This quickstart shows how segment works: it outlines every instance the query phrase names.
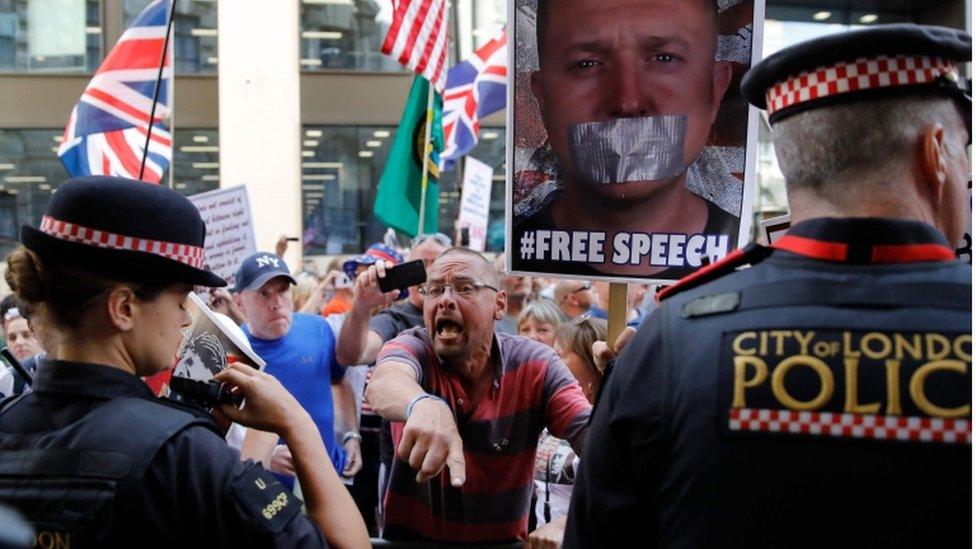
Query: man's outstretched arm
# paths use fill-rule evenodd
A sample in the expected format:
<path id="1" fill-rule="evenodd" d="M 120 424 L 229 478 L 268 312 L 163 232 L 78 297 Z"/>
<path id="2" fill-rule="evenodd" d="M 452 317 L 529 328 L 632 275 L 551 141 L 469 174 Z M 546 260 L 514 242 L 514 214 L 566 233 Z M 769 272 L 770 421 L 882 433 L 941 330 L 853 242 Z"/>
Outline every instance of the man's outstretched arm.
<path id="1" fill-rule="evenodd" d="M 439 474 L 446 464 L 450 472 L 452 485 L 459 488 L 465 481 L 463 447 L 452 410 L 445 401 L 428 395 L 417 382 L 417 375 L 412 365 L 392 359 L 382 360 L 373 373 L 365 395 L 366 400 L 377 414 L 390 421 L 405 422 L 402 438 L 397 449 L 398 457 L 418 472 L 416 479 L 419 484 Z"/>

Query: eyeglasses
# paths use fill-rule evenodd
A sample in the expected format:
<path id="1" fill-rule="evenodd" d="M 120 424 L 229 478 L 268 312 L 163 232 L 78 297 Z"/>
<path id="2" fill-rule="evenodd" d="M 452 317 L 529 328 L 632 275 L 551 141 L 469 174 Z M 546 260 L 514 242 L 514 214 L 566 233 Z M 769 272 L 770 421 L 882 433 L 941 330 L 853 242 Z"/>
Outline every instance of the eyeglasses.
<path id="1" fill-rule="evenodd" d="M 420 234 L 411 240 L 410 248 L 413 248 L 429 240 L 433 240 L 444 247 L 451 247 L 453 244 L 451 238 L 440 232 L 436 233 Z"/>
<path id="2" fill-rule="evenodd" d="M 467 280 L 460 280 L 449 284 L 436 282 L 423 284 L 419 289 L 420 294 L 426 298 L 436 299 L 443 295 L 446 289 L 450 288 L 454 295 L 463 298 L 470 298 L 481 289 L 486 288 L 498 293 L 498 289 L 490 285 L 484 283 Z"/>

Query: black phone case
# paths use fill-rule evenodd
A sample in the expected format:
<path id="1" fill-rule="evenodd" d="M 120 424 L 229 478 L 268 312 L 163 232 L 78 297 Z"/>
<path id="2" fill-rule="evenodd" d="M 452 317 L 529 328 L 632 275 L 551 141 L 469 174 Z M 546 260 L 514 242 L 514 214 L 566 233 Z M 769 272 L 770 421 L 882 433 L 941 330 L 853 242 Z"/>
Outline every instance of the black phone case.
<path id="1" fill-rule="evenodd" d="M 378 285 L 381 291 L 386 292 L 398 290 L 426 282 L 426 271 L 422 260 L 414 260 L 394 267 L 386 270 L 385 277 L 378 280 Z"/>

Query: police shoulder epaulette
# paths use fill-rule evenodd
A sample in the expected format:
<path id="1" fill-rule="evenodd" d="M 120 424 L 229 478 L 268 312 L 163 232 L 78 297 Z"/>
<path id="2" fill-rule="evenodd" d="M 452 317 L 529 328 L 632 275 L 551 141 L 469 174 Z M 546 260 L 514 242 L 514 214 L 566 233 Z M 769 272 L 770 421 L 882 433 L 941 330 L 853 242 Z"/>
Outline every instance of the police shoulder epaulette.
<path id="1" fill-rule="evenodd" d="M 753 243 L 750 243 L 744 247 L 733 251 L 717 262 L 708 265 L 681 279 L 674 284 L 663 289 L 656 294 L 656 300 L 660 302 L 679 293 L 692 289 L 731 273 L 738 268 L 745 265 L 754 265 L 767 258 L 773 249 Z"/>

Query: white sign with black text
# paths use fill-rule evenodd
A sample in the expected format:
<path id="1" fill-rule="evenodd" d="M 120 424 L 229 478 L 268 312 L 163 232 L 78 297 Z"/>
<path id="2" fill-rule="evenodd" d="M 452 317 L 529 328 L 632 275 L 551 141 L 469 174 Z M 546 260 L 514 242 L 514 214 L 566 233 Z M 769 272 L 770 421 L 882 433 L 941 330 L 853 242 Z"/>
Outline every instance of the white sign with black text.
<path id="1" fill-rule="evenodd" d="M 469 232 L 469 248 L 475 251 L 481 252 L 485 250 L 492 185 L 493 168 L 486 164 L 468 155 L 465 160 L 463 184 L 460 203 L 458 225 L 462 229 L 467 228 Z"/>
<path id="2" fill-rule="evenodd" d="M 244 258 L 256 252 L 256 246 L 250 206 L 246 189 L 244 185 L 197 194 L 189 197 L 200 212 L 207 229 L 205 244 L 205 266 L 233 286 L 235 272 Z"/>

